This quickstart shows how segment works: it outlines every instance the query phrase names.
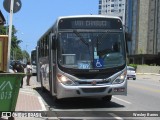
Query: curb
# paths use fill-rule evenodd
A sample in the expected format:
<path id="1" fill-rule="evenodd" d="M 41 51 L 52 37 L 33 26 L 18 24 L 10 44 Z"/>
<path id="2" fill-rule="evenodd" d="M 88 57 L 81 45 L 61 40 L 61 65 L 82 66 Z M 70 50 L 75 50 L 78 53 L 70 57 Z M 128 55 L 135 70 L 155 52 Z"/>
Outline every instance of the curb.
<path id="1" fill-rule="evenodd" d="M 153 75 L 160 76 L 160 74 L 154 73 L 135 73 L 138 75 Z"/>

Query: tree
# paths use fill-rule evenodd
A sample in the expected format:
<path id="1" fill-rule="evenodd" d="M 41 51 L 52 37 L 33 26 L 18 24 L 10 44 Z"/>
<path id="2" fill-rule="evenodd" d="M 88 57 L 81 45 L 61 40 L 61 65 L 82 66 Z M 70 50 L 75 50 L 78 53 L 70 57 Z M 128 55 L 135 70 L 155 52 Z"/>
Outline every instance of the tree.
<path id="1" fill-rule="evenodd" d="M 23 54 L 23 58 L 26 58 L 26 61 L 30 61 L 30 57 L 29 53 L 25 50 L 23 50 L 22 53 Z"/>
<path id="2" fill-rule="evenodd" d="M 19 45 L 22 41 L 23 40 L 19 40 L 15 34 L 17 33 L 17 31 L 14 25 L 12 27 L 12 31 L 11 46 L 11 59 L 17 60 L 21 60 L 25 58 L 24 57 L 28 60 L 29 60 L 29 53 L 28 55 L 27 51 L 25 51 L 25 55 L 24 56 L 24 51 L 23 53 Z M 0 26 L 0 33 L 1 35 L 5 35 L 9 32 L 8 31 L 9 26 Z"/>
<path id="3" fill-rule="evenodd" d="M 6 26 L 1 26 L 0 24 L 0 35 L 6 35 L 7 31 L 7 30 Z"/>
<path id="4" fill-rule="evenodd" d="M 18 60 L 22 60 L 23 59 L 23 55 L 21 49 L 19 45 L 22 41 L 23 40 L 18 40 L 17 36 L 15 34 L 17 33 L 17 29 L 16 31 L 15 26 L 13 26 L 12 29 L 12 33 L 11 46 L 11 59 Z"/>

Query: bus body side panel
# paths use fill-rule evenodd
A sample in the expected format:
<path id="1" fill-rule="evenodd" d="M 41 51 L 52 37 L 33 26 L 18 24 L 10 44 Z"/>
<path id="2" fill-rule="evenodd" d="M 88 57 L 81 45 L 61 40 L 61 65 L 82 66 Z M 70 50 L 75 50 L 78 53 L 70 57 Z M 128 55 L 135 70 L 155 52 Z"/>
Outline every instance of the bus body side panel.
<path id="1" fill-rule="evenodd" d="M 50 91 L 49 82 L 49 66 L 48 55 L 47 57 L 43 57 L 39 59 L 40 67 L 40 73 L 41 85 L 47 89 L 49 91 Z"/>
<path id="2" fill-rule="evenodd" d="M 56 83 L 57 83 L 56 74 L 56 63 L 53 59 L 52 65 L 50 66 L 52 67 L 51 74 L 51 87 L 52 87 L 51 91 L 52 89 L 51 94 L 54 96 L 56 96 L 57 92 L 57 88 Z M 55 54 L 55 50 L 53 53 L 54 58 L 53 56 L 53 58 L 54 60 Z"/>
<path id="3" fill-rule="evenodd" d="M 39 51 L 38 50 L 39 46 L 37 46 L 36 49 L 36 58 L 37 68 L 36 66 L 37 72 L 37 82 L 40 82 L 40 65 L 39 62 L 40 64 L 39 59 L 39 53 L 38 55 Z"/>
<path id="4" fill-rule="evenodd" d="M 56 71 L 55 73 L 56 69 L 56 53 L 54 49 L 52 47 L 52 43 L 53 45 L 52 40 L 53 36 L 54 35 L 50 34 L 49 47 L 49 75 L 50 89 L 51 95 L 55 96 L 56 94 Z"/>

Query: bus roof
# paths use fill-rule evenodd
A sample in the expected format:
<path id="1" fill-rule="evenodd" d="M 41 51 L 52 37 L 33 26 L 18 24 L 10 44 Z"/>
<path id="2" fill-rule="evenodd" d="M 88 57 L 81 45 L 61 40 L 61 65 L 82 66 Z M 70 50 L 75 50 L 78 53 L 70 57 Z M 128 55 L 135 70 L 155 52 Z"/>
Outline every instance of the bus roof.
<path id="1" fill-rule="evenodd" d="M 122 22 L 121 18 L 116 16 L 104 15 L 74 15 L 70 16 L 62 16 L 58 17 L 53 25 L 40 37 L 37 42 L 39 42 L 43 37 L 44 36 L 47 34 L 49 34 L 47 33 L 51 31 L 51 28 L 52 30 L 54 26 L 57 25 L 59 20 L 66 18 L 66 19 L 69 18 L 109 18 L 118 19 Z"/>
<path id="2" fill-rule="evenodd" d="M 120 19 L 121 21 L 120 17 L 115 16 L 103 15 L 75 15 L 71 16 L 62 16 L 58 17 L 57 21 L 58 20 L 66 18 L 84 18 L 82 17 L 87 18 L 91 18 L 95 17 L 100 18 L 111 18 Z"/>

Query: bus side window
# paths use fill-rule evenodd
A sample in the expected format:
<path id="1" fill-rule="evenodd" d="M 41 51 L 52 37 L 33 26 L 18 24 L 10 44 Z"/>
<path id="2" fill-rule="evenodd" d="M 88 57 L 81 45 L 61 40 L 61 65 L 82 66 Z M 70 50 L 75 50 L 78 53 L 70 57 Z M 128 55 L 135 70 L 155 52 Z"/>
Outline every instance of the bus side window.
<path id="1" fill-rule="evenodd" d="M 52 45 L 52 49 L 55 50 L 56 48 L 56 38 L 55 34 L 51 34 Z"/>

